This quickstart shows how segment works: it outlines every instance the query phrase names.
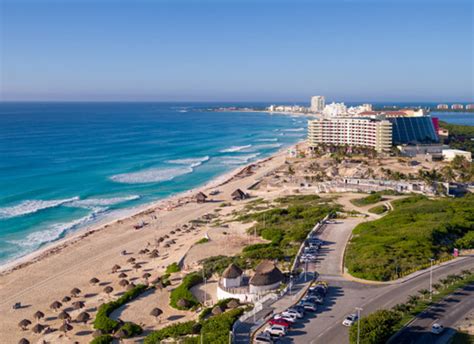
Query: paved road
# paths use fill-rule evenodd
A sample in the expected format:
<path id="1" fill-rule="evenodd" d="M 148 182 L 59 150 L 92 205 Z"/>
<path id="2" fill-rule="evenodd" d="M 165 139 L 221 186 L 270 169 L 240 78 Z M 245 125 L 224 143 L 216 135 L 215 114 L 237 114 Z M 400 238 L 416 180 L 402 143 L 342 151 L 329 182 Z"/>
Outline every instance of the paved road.
<path id="1" fill-rule="evenodd" d="M 437 344 L 446 343 L 449 338 L 455 331 L 452 327 L 461 320 L 474 309 L 474 282 L 450 295 L 438 303 L 432 306 L 424 312 L 419 315 L 410 325 L 400 332 L 397 336 L 392 339 L 391 343 L 418 344 Z M 431 327 L 435 323 L 441 323 L 447 330 L 441 335 L 435 335 L 430 333 Z"/>
<path id="2" fill-rule="evenodd" d="M 363 307 L 362 315 L 370 313 L 378 309 L 387 308 L 399 303 L 405 302 L 408 296 L 416 294 L 419 289 L 429 289 L 429 271 L 419 273 L 414 277 L 406 279 L 402 283 L 378 285 L 371 285 L 345 280 L 342 275 L 342 257 L 345 246 L 353 227 L 361 220 L 348 219 L 334 224 L 328 224 L 320 237 L 326 241 L 327 245 L 322 251 L 321 259 L 317 270 L 321 272 L 321 279 L 329 282 L 330 286 L 324 305 L 314 314 L 298 324 L 281 343 L 321 343 L 325 344 L 334 343 L 340 344 L 348 342 L 348 329 L 340 324 L 346 315 L 354 312 L 356 307 Z M 467 257 L 450 263 L 450 264 L 433 268 L 433 278 L 434 282 L 449 275 L 474 266 L 474 257 Z"/>

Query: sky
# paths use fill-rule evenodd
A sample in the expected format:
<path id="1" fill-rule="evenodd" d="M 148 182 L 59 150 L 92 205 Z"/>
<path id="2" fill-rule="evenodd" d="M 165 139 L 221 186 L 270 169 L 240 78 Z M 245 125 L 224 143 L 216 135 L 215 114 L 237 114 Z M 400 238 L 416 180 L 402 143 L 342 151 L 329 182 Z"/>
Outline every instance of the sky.
<path id="1" fill-rule="evenodd" d="M 324 95 L 329 99 L 347 101 L 474 101 L 474 25 L 473 0 L 323 0 L 319 1 L 219 0 L 0 0 L 0 101 L 29 100 L 212 101 L 306 101 L 313 95 Z"/>

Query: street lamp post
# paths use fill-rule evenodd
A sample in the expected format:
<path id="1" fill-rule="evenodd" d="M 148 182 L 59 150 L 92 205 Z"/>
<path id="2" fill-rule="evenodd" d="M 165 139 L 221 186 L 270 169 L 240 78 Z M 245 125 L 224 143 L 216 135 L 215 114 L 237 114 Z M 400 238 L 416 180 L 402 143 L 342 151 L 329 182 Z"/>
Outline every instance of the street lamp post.
<path id="1" fill-rule="evenodd" d="M 361 343 L 360 342 L 360 313 L 363 309 L 359 307 L 356 307 L 357 315 L 357 344 Z"/>
<path id="2" fill-rule="evenodd" d="M 432 299 L 432 292 L 433 294 L 432 285 L 432 271 L 434 259 L 432 258 L 430 258 L 430 290 L 429 288 L 430 294 L 430 302 Z"/>

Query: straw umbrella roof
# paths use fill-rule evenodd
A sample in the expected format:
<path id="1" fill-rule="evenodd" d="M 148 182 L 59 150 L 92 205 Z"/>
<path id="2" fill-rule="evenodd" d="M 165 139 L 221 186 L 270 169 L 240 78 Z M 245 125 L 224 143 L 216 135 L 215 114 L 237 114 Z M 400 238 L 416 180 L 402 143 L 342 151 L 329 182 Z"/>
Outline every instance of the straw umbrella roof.
<path id="1" fill-rule="evenodd" d="M 128 336 L 127 332 L 123 329 L 119 329 L 115 334 L 116 337 L 120 339 L 126 338 Z"/>
<path id="2" fill-rule="evenodd" d="M 86 304 L 82 301 L 75 301 L 77 302 L 73 302 L 72 305 L 76 310 L 79 309 L 83 308 L 85 305 Z"/>
<path id="3" fill-rule="evenodd" d="M 103 290 L 104 292 L 108 294 L 112 293 L 114 289 L 110 286 L 106 286 Z"/>
<path id="4" fill-rule="evenodd" d="M 45 327 L 43 325 L 39 324 L 35 324 L 32 329 L 33 332 L 39 334 L 37 333 L 41 333 L 44 329 Z"/>
<path id="5" fill-rule="evenodd" d="M 122 272 L 117 276 L 122 279 L 128 277 L 128 275 L 126 273 Z"/>
<path id="6" fill-rule="evenodd" d="M 233 192 L 232 192 L 231 196 L 233 200 L 242 200 L 248 198 L 248 195 L 245 193 L 240 189 L 237 189 Z"/>
<path id="7" fill-rule="evenodd" d="M 70 324 L 66 322 L 64 322 L 59 328 L 60 331 L 65 332 L 71 331 L 73 328 L 74 327 Z"/>
<path id="8" fill-rule="evenodd" d="M 38 320 L 44 317 L 45 315 L 44 313 L 38 310 L 38 311 L 34 313 L 34 318 Z"/>
<path id="9" fill-rule="evenodd" d="M 30 325 L 31 325 L 31 321 L 27 319 L 25 319 L 21 320 L 18 324 L 18 326 L 24 330 Z"/>
<path id="10" fill-rule="evenodd" d="M 143 249 L 142 249 L 138 251 L 138 254 L 142 255 L 147 253 L 146 252 L 144 249 Z"/>
<path id="11" fill-rule="evenodd" d="M 233 309 L 238 307 L 239 306 L 239 302 L 237 300 L 233 299 L 231 300 L 227 303 L 227 307 Z"/>
<path id="12" fill-rule="evenodd" d="M 215 306 L 212 310 L 212 314 L 214 315 L 218 315 L 223 313 L 223 311 L 221 307 L 219 306 Z"/>
<path id="13" fill-rule="evenodd" d="M 162 313 L 163 315 L 163 311 L 159 308 L 155 308 L 150 312 L 150 316 L 151 315 L 155 317 L 157 317 L 161 315 Z"/>
<path id="14" fill-rule="evenodd" d="M 66 303 L 67 302 L 71 301 L 71 297 L 67 296 L 65 296 L 62 298 L 62 302 Z"/>
<path id="15" fill-rule="evenodd" d="M 127 262 L 129 263 L 133 263 L 137 260 L 133 257 L 131 257 L 127 259 Z"/>
<path id="16" fill-rule="evenodd" d="M 100 282 L 100 280 L 98 278 L 94 277 L 90 279 L 89 283 L 93 285 L 94 285 Z"/>
<path id="17" fill-rule="evenodd" d="M 163 238 L 168 239 L 169 238 L 169 234 L 168 236 L 167 234 L 163 236 Z"/>
<path id="18" fill-rule="evenodd" d="M 169 248 L 170 246 L 171 245 L 167 243 L 163 246 L 166 248 Z"/>
<path id="19" fill-rule="evenodd" d="M 283 281 L 284 277 L 282 272 L 277 268 L 273 262 L 267 260 L 263 260 L 255 269 L 255 273 L 250 280 L 249 284 L 256 286 L 262 286 L 274 284 Z"/>
<path id="20" fill-rule="evenodd" d="M 164 241 L 166 239 L 163 237 L 161 237 L 156 240 L 160 243 Z"/>
<path id="21" fill-rule="evenodd" d="M 133 283 L 130 283 L 126 288 L 127 292 L 128 291 L 136 287 L 137 286 Z"/>
<path id="22" fill-rule="evenodd" d="M 75 297 L 77 297 L 81 292 L 82 291 L 78 288 L 73 288 L 70 292 L 71 295 Z"/>
<path id="23" fill-rule="evenodd" d="M 177 228 L 176 231 L 177 232 L 181 232 L 181 228 Z"/>
<path id="24" fill-rule="evenodd" d="M 129 281 L 125 279 L 123 279 L 119 281 L 119 285 L 122 287 L 127 287 L 125 286 L 129 285 Z"/>
<path id="25" fill-rule="evenodd" d="M 137 270 L 141 268 L 142 266 L 143 265 L 137 263 L 133 265 L 133 268 Z"/>
<path id="26" fill-rule="evenodd" d="M 113 273 L 116 272 L 121 269 L 121 266 L 117 264 L 116 264 L 112 267 L 112 271 Z"/>
<path id="27" fill-rule="evenodd" d="M 153 252 L 150 254 L 150 258 L 158 258 L 159 257 L 159 253 L 157 252 Z"/>
<path id="28" fill-rule="evenodd" d="M 30 344 L 30 342 L 25 338 L 21 338 L 18 343 L 19 344 Z"/>
<path id="29" fill-rule="evenodd" d="M 185 308 L 189 306 L 189 302 L 185 299 L 182 298 L 177 301 L 177 306 L 183 308 Z"/>
<path id="30" fill-rule="evenodd" d="M 62 320 L 67 320 L 71 319 L 71 317 L 68 312 L 64 311 L 63 310 L 60 314 L 59 312 L 58 318 Z"/>
<path id="31" fill-rule="evenodd" d="M 151 274 L 147 272 L 145 272 L 142 276 L 142 278 L 147 279 L 151 277 Z"/>
<path id="32" fill-rule="evenodd" d="M 177 232 L 174 231 L 170 231 L 170 234 L 173 235 Z"/>
<path id="33" fill-rule="evenodd" d="M 82 312 L 77 316 L 76 321 L 78 322 L 82 322 L 86 323 L 89 319 L 90 321 L 90 314 L 86 312 Z"/>
<path id="34" fill-rule="evenodd" d="M 205 202 L 207 198 L 207 194 L 206 196 L 203 192 L 199 192 L 195 197 L 195 198 L 198 203 L 203 202 Z"/>
<path id="35" fill-rule="evenodd" d="M 50 306 L 51 309 L 56 310 L 62 307 L 62 303 L 58 301 L 54 301 Z"/>
<path id="36" fill-rule="evenodd" d="M 222 275 L 222 277 L 228 279 L 232 279 L 237 278 L 241 276 L 243 272 L 238 266 L 233 263 L 231 263 L 224 271 Z"/>

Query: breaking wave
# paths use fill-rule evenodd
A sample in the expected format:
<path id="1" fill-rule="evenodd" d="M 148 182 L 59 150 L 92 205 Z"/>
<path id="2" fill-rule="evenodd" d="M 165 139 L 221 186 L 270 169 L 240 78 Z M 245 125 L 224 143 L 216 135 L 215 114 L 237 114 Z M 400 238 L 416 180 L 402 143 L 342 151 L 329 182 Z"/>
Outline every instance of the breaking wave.
<path id="1" fill-rule="evenodd" d="M 256 154 L 243 155 L 239 156 L 227 157 L 223 157 L 220 159 L 220 163 L 224 165 L 241 165 L 247 163 L 251 160 L 261 154 L 259 153 L 254 153 Z"/>
<path id="2" fill-rule="evenodd" d="M 28 200 L 24 201 L 17 205 L 3 208 L 0 208 L 0 219 L 5 219 L 35 213 L 41 210 L 57 207 L 75 201 L 79 200 L 79 197 L 74 197 L 72 198 L 56 200 Z"/>
<path id="3" fill-rule="evenodd" d="M 259 139 L 256 141 L 261 142 L 277 142 L 278 140 L 278 138 L 267 138 L 265 139 Z"/>
<path id="4" fill-rule="evenodd" d="M 205 162 L 211 159 L 210 158 L 209 156 L 204 156 L 206 157 L 196 158 L 188 158 L 182 159 L 170 160 L 166 161 L 167 163 L 172 164 L 184 165 L 188 165 L 193 168 L 201 165 Z"/>
<path id="5" fill-rule="evenodd" d="M 131 173 L 118 174 L 109 178 L 114 182 L 130 184 L 151 183 L 156 183 L 173 180 L 175 178 L 182 175 L 188 174 L 193 172 L 193 168 L 190 166 L 185 167 L 171 168 L 154 168 Z"/>
<path id="6" fill-rule="evenodd" d="M 223 153 L 229 153 L 238 152 L 249 148 L 253 146 L 251 145 L 245 145 L 243 146 L 233 146 L 226 149 L 221 150 L 220 152 Z"/>

